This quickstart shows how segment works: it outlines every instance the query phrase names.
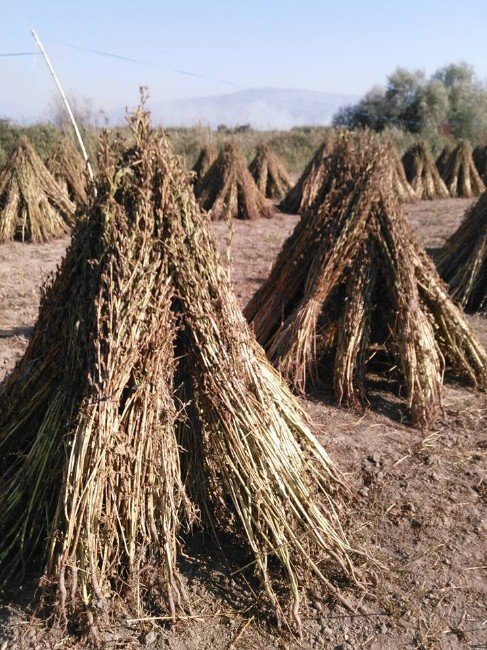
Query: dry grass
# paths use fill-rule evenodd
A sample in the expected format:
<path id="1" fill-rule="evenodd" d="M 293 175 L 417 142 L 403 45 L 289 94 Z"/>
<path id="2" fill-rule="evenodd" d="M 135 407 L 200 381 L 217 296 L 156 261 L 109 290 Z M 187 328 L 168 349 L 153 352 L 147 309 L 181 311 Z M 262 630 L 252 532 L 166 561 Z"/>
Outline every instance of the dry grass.
<path id="1" fill-rule="evenodd" d="M 36 559 L 48 564 L 44 584 L 61 621 L 80 617 L 96 638 L 93 616 L 106 622 L 112 608 L 120 607 L 139 614 L 150 590 L 150 601 L 162 605 L 179 598 L 175 569 L 176 539 L 184 501 L 175 431 L 176 408 L 172 396 L 174 365 L 172 352 L 177 324 L 171 310 L 172 291 L 162 266 L 166 263 L 153 242 L 158 223 L 151 186 L 153 163 L 150 148 L 131 153 L 121 170 L 117 170 L 105 142 L 101 156 L 98 198 L 87 220 L 80 220 L 73 234 L 73 240 L 56 278 L 43 295 L 38 319 L 29 347 L 19 364 L 6 381 L 1 398 L 0 445 L 2 452 L 0 565 L 2 574 L 11 573 Z"/>
<path id="2" fill-rule="evenodd" d="M 476 168 L 483 182 L 487 184 L 487 146 L 483 146 L 479 147 L 476 147 L 473 152 L 472 155 Z"/>
<path id="3" fill-rule="evenodd" d="M 332 145 L 332 136 L 330 135 L 316 151 L 296 184 L 288 193 L 279 205 L 279 209 L 283 212 L 291 214 L 303 214 L 306 210 L 310 208 L 317 199 L 321 189 L 329 174 L 328 164 L 327 164 L 330 148 Z"/>
<path id="4" fill-rule="evenodd" d="M 440 175 L 437 168 L 428 145 L 425 140 L 421 140 L 404 154 L 402 160 L 407 179 L 419 199 L 448 198 L 449 192 Z"/>
<path id="5" fill-rule="evenodd" d="M 211 166 L 203 178 L 197 195 L 198 201 L 203 209 L 209 211 L 212 220 L 224 220 L 231 218 L 247 220 L 254 220 L 260 218 L 270 218 L 274 216 L 275 212 L 273 207 L 261 193 L 258 189 L 247 167 L 241 151 L 236 141 L 230 141 L 225 146 L 218 157 Z"/>
<path id="6" fill-rule="evenodd" d="M 413 202 L 419 200 L 414 190 L 407 179 L 401 159 L 395 146 L 391 143 L 390 158 L 391 156 L 390 172 L 392 175 L 392 182 L 393 190 L 402 202 Z"/>
<path id="7" fill-rule="evenodd" d="M 280 200 L 288 193 L 292 186 L 291 180 L 286 170 L 283 165 L 269 145 L 265 143 L 259 143 L 256 155 L 249 166 L 249 170 L 260 192 L 267 198 L 276 200 Z"/>
<path id="8" fill-rule="evenodd" d="M 452 197 L 460 197 L 469 198 L 478 196 L 484 192 L 486 188 L 475 166 L 472 156 L 472 150 L 469 142 L 462 139 L 451 153 L 444 165 L 443 171 L 441 175 L 449 192 Z"/>
<path id="9" fill-rule="evenodd" d="M 262 582 L 262 595 L 274 608 L 279 620 L 290 619 L 300 628 L 299 610 L 302 569 L 312 570 L 338 599 L 347 602 L 325 576 L 329 564 L 352 579 L 351 550 L 339 523 L 343 482 L 322 446 L 309 430 L 304 413 L 270 365 L 248 329 L 210 237 L 207 218 L 197 207 L 187 174 L 162 133 L 152 134 L 147 113 L 139 109 L 131 119 L 134 144 L 116 157 L 105 141 L 101 148 L 97 197 L 86 218 L 77 224 L 71 245 L 58 274 L 43 294 L 38 321 L 26 353 L 6 382 L 0 396 L 0 570 L 5 575 L 39 560 L 48 565 L 43 581 L 45 601 L 63 622 L 79 621 L 98 640 L 98 631 L 118 611 L 134 615 L 166 609 L 174 620 L 185 603 L 176 567 L 177 533 L 200 513 L 199 524 L 210 533 L 224 530 L 248 550 L 248 562 Z M 289 614 L 282 608 L 285 587 L 292 601 Z"/>
<path id="10" fill-rule="evenodd" d="M 453 144 L 449 141 L 444 147 L 437 158 L 435 163 L 439 173 L 442 177 L 445 170 L 446 163 L 447 163 L 450 156 L 454 148 Z"/>
<path id="11" fill-rule="evenodd" d="M 468 326 L 461 313 L 448 298 L 446 290 L 408 224 L 391 183 L 389 146 L 378 146 L 370 136 L 341 134 L 333 148 L 329 163 L 334 169 L 333 180 L 325 189 L 323 203 L 303 216 L 278 257 L 268 279 L 251 300 L 244 312 L 272 361 L 299 392 L 333 376 L 333 388 L 338 401 L 350 404 L 367 403 L 366 373 L 372 371 L 389 382 L 396 377 L 406 396 L 412 423 L 425 427 L 434 424 L 441 412 L 441 389 L 446 364 L 457 375 L 478 388 L 487 388 L 487 355 Z"/>
<path id="12" fill-rule="evenodd" d="M 53 148 L 47 161 L 47 167 L 59 184 L 63 187 L 70 198 L 79 207 L 86 207 L 88 203 L 88 181 L 86 165 L 75 143 L 70 138 L 66 137 Z"/>
<path id="13" fill-rule="evenodd" d="M 40 243 L 45 242 L 68 233 L 74 218 L 75 207 L 62 187 L 60 187 L 48 170 L 32 146 L 26 139 L 22 138 L 0 171 L 0 242 L 16 240 Z"/>
<path id="14" fill-rule="evenodd" d="M 193 181 L 195 194 L 198 195 L 201 189 L 201 181 L 210 167 L 217 157 L 217 148 L 211 145 L 203 147 L 194 165 L 191 170 L 194 175 Z"/>
<path id="15" fill-rule="evenodd" d="M 291 214 L 302 214 L 320 204 L 333 181 L 333 177 L 337 170 L 333 167 L 331 154 L 334 136 L 340 133 L 336 132 L 327 139 L 316 152 L 297 183 L 288 193 L 279 206 L 282 211 Z M 391 143 L 390 173 L 393 186 L 402 202 L 415 202 L 418 198 L 408 181 L 400 158 L 395 147 Z"/>
<path id="16" fill-rule="evenodd" d="M 450 237 L 438 255 L 437 266 L 439 273 L 449 285 L 450 291 L 454 298 L 468 311 L 487 312 L 487 192 L 484 192 L 480 198 L 467 212 L 461 225 Z"/>

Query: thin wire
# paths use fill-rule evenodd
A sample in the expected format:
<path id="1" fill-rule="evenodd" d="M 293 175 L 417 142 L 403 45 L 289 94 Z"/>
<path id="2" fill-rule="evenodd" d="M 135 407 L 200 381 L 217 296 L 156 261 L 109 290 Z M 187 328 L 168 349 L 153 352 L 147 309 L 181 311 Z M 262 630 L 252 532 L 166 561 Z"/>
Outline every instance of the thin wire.
<path id="1" fill-rule="evenodd" d="M 152 67 L 161 67 L 160 65 L 120 55 L 98 50 L 69 44 L 55 40 L 46 38 L 44 40 L 67 48 L 86 52 L 94 54 L 105 57 L 112 58 L 141 65 Z"/>
<path id="2" fill-rule="evenodd" d="M 236 87 L 241 87 L 237 83 L 228 80 L 224 80 L 206 75 L 201 74 L 190 71 L 161 64 L 144 61 L 112 53 L 65 43 L 51 39 L 44 39 L 47 41 L 71 49 L 82 51 L 109 58 L 112 58 L 149 67 L 167 69 L 173 72 L 184 75 L 218 82 L 219 83 Z"/>
<path id="3" fill-rule="evenodd" d="M 34 56 L 38 53 L 34 51 L 32 52 L 26 52 L 6 53 L 0 53 L 0 57 L 5 57 L 30 56 Z"/>
<path id="4" fill-rule="evenodd" d="M 176 73 L 184 75 L 208 80 L 235 87 L 241 87 L 238 83 L 209 76 L 182 69 L 141 60 L 95 49 L 78 46 L 69 44 L 52 39 L 43 39 L 49 42 L 68 48 L 89 53 L 96 55 L 132 63 L 143 66 L 169 70 Z M 408 120 L 399 118 L 378 116 L 364 111 L 356 111 L 353 116 L 360 116 L 370 118 L 376 117 L 382 122 L 386 124 L 409 125 L 413 125 L 417 126 L 423 123 L 418 120 Z M 17 53 L 0 53 L 0 57 L 35 56 L 38 52 L 19 52 Z"/>

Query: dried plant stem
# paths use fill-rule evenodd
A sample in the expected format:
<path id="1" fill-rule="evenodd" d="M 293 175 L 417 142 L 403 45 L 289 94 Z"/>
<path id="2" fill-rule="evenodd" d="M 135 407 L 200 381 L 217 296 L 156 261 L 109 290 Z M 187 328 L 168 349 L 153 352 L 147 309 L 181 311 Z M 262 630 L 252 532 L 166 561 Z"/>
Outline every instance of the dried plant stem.
<path id="1" fill-rule="evenodd" d="M 292 183 L 283 165 L 269 145 L 262 143 L 258 145 L 256 156 L 249 166 L 249 170 L 259 190 L 266 198 L 275 199 L 282 199 L 292 187 Z"/>
<path id="2" fill-rule="evenodd" d="M 462 222 L 456 232 L 452 234 L 437 257 L 437 267 L 440 274 L 448 284 L 453 297 L 466 309 L 470 311 L 487 312 L 487 192 L 484 192 L 477 202 L 468 210 Z"/>
<path id="3" fill-rule="evenodd" d="M 419 199 L 449 198 L 450 194 L 439 173 L 428 145 L 425 140 L 421 140 L 404 154 L 402 160 L 406 175 L 408 181 Z"/>
<path id="4" fill-rule="evenodd" d="M 86 164 L 73 141 L 66 136 L 58 145 L 54 147 L 47 161 L 47 167 L 59 184 L 63 187 L 70 198 L 78 207 L 86 208 L 88 204 L 88 180 Z"/>
<path id="5" fill-rule="evenodd" d="M 252 220 L 260 218 L 272 218 L 275 213 L 274 209 L 257 187 L 247 167 L 241 151 L 236 141 L 230 141 L 224 148 L 218 157 L 209 168 L 199 184 L 197 194 L 198 201 L 203 209 L 209 211 L 212 220 L 224 220 L 229 217 L 246 220 Z"/>
<path id="6" fill-rule="evenodd" d="M 42 243 L 67 234 L 73 222 L 75 207 L 62 187 L 60 187 L 32 146 L 26 139 L 22 138 L 0 171 L 0 243 L 13 240 L 27 241 Z"/>
<path id="7" fill-rule="evenodd" d="M 199 524 L 211 532 L 227 532 L 243 545 L 262 585 L 262 596 L 274 607 L 279 620 L 288 619 L 300 630 L 299 607 L 306 571 L 312 569 L 336 598 L 351 606 L 326 575 L 330 566 L 353 581 L 352 551 L 340 523 L 345 486 L 337 469 L 309 428 L 304 412 L 266 359 L 243 318 L 211 238 L 206 214 L 200 211 L 181 160 L 174 155 L 163 133 L 152 133 L 148 114 L 140 108 L 130 119 L 133 146 L 109 150 L 106 139 L 102 142 L 96 200 L 76 227 L 70 249 L 52 285 L 45 291 L 30 347 L 3 387 L 0 399 L 0 572 L 4 575 L 39 558 L 48 566 L 44 578 L 44 601 L 65 624 L 81 620 L 96 642 L 103 642 L 99 632 L 119 610 L 125 618 L 146 618 L 166 611 L 174 620 L 185 603 L 177 570 L 178 532 L 192 525 L 199 510 Z"/>
<path id="8" fill-rule="evenodd" d="M 461 140 L 448 157 L 444 163 L 441 175 L 451 196 L 456 197 L 464 197 L 469 198 L 478 196 L 484 192 L 486 188 L 475 166 L 472 156 L 472 151 L 470 143 L 465 140 Z"/>
<path id="9" fill-rule="evenodd" d="M 245 314 L 269 357 L 296 390 L 302 392 L 310 385 L 320 384 L 324 376 L 333 376 L 335 393 L 339 401 L 351 404 L 366 400 L 365 379 L 369 347 L 389 352 L 389 360 L 381 368 L 399 366 L 412 422 L 421 427 L 434 425 L 441 413 L 441 392 L 446 360 L 455 373 L 478 388 L 487 388 L 487 355 L 459 311 L 448 299 L 442 284 L 418 243 L 400 208 L 397 189 L 390 173 L 393 155 L 389 144 L 381 146 L 369 135 L 339 134 L 328 158 L 328 169 L 335 169 L 332 178 L 320 192 L 324 198 L 303 216 L 279 255 L 268 279 L 246 307 Z"/>

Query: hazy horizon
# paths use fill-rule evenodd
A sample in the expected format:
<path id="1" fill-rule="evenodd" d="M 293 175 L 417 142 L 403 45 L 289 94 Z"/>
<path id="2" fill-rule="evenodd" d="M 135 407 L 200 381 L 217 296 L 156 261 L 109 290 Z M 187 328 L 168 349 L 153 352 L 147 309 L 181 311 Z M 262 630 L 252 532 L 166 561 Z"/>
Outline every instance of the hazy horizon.
<path id="1" fill-rule="evenodd" d="M 358 100 L 361 95 L 351 95 L 344 93 L 321 91 L 316 91 L 304 88 L 291 87 L 281 88 L 267 86 L 251 88 L 230 89 L 226 92 L 209 94 L 204 94 L 185 97 L 178 97 L 157 102 L 152 95 L 152 89 L 148 88 L 149 92 L 148 107 L 157 111 L 162 106 L 187 102 L 197 102 L 207 100 L 228 98 L 253 92 L 263 92 L 267 91 L 278 92 L 293 92 L 309 94 L 336 96 L 338 98 L 345 97 L 352 101 Z M 117 124 L 124 121 L 124 116 L 126 109 L 131 110 L 139 103 L 139 88 L 137 88 L 130 101 L 123 105 L 119 105 L 109 108 L 105 108 L 96 103 L 92 97 L 84 97 L 74 94 L 75 98 L 93 101 L 93 107 L 100 112 L 100 121 L 104 115 L 110 117 L 110 124 Z M 52 120 L 56 104 L 59 106 L 61 100 L 57 90 L 53 87 L 50 99 L 43 112 L 38 115 L 31 116 L 27 115 L 18 117 L 0 113 L 0 119 L 5 118 L 10 119 L 19 125 Z M 171 120 L 171 125 L 175 125 L 175 121 Z M 206 125 L 204 118 L 201 122 Z M 232 122 L 231 118 L 228 122 Z"/>
<path id="2" fill-rule="evenodd" d="M 3 0 L 0 55 L 36 51 L 29 29 L 35 27 L 43 41 L 67 93 L 79 98 L 90 97 L 95 107 L 109 112 L 137 102 L 139 85 L 149 85 L 153 104 L 178 100 L 225 95 L 241 90 L 260 88 L 286 89 L 293 88 L 361 97 L 373 84 L 381 84 L 398 65 L 411 69 L 424 69 L 427 74 L 446 64 L 463 60 L 474 66 L 477 75 L 484 80 L 487 76 L 484 37 L 487 24 L 487 2 L 471 0 L 468 11 L 457 12 L 457 3 L 452 1 L 414 0 L 408 3 L 380 0 L 362 3 L 358 0 L 274 0 L 227 3 L 222 0 L 150 1 L 142 4 L 124 0 L 86 1 L 83 5 L 56 0 L 14 2 Z M 55 95 L 55 87 L 40 54 L 33 55 L 0 57 L 0 116 L 29 121 L 47 117 L 49 104 Z"/>

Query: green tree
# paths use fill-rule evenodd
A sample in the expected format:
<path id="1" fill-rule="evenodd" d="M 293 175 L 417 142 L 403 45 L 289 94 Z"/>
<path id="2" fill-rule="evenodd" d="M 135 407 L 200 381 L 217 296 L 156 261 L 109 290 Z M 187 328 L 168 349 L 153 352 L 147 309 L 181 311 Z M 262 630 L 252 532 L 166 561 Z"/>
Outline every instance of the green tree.
<path id="1" fill-rule="evenodd" d="M 463 62 L 443 67 L 437 71 L 428 79 L 422 70 L 410 71 L 404 68 L 397 68 L 388 78 L 385 88 L 374 87 L 355 105 L 343 107 L 334 117 L 333 123 L 351 128 L 366 126 L 380 132 L 387 127 L 397 126 L 408 132 L 420 134 L 434 140 L 446 137 L 466 138 L 475 144 L 487 137 L 487 87 L 477 79 L 473 67 Z"/>
<path id="2" fill-rule="evenodd" d="M 421 134 L 431 139 L 437 138 L 439 135 L 444 136 L 449 135 L 449 99 L 447 90 L 442 82 L 436 79 L 432 79 L 425 84 L 419 99 L 419 108 L 421 127 Z"/>
<path id="3" fill-rule="evenodd" d="M 423 92 L 426 79 L 423 71 L 419 70 L 411 72 L 403 68 L 398 68 L 389 77 L 387 81 L 387 87 L 384 98 L 384 105 L 383 110 L 388 121 L 406 125 L 406 129 L 415 132 L 421 130 L 421 99 Z"/>
<path id="4" fill-rule="evenodd" d="M 456 64 L 451 64 L 437 71 L 432 77 L 443 84 L 447 92 L 449 105 L 448 112 L 448 121 L 451 132 L 456 138 L 466 138 L 475 142 L 479 133 L 487 129 L 487 88 L 476 77 L 472 66 L 464 62 Z"/>

